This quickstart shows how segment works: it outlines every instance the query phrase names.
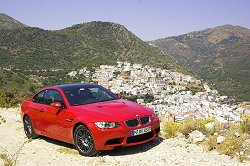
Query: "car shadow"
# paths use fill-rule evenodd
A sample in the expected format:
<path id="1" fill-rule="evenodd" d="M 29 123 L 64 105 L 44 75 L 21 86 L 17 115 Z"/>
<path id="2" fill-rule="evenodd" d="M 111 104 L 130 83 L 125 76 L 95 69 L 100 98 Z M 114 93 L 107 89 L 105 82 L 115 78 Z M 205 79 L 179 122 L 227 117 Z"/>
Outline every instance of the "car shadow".
<path id="1" fill-rule="evenodd" d="M 71 149 L 75 149 L 75 146 L 72 144 L 71 144 L 57 140 L 47 137 L 43 136 L 39 136 L 38 140 L 39 139 L 41 139 L 49 143 L 50 143 L 60 146 Z"/>
<path id="2" fill-rule="evenodd" d="M 161 136 L 155 138 L 155 139 L 143 144 L 133 146 L 123 147 L 117 147 L 112 150 L 102 151 L 96 156 L 120 156 L 129 155 L 146 152 L 147 151 L 159 145 L 164 140 Z M 40 136 L 39 139 L 42 139 L 49 143 L 50 143 L 67 148 L 74 150 L 76 150 L 74 145 L 63 142 L 50 138 L 44 136 Z"/>
<path id="3" fill-rule="evenodd" d="M 133 146 L 123 147 L 119 147 L 115 148 L 112 150 L 107 151 L 103 151 L 98 155 L 101 156 L 107 156 L 105 155 L 112 156 L 119 156 L 130 155 L 145 152 L 159 145 L 164 139 L 161 137 L 156 137 L 155 139 L 143 144 Z"/>

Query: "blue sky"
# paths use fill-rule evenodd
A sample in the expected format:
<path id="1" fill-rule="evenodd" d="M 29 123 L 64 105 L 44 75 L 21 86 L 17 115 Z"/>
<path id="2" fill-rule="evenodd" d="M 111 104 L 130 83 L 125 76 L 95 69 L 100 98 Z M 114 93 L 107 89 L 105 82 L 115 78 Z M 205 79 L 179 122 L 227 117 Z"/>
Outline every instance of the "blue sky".
<path id="1" fill-rule="evenodd" d="M 82 23 L 92 21 L 108 21 L 118 23 L 123 25 L 129 30 L 139 37 L 144 40 L 150 40 L 187 33 L 191 31 L 200 30 L 207 28 L 225 24 L 239 25 L 245 27 L 250 28 L 250 0 L 0 0 L 0 12 L 8 15 L 18 20 L 27 25 L 51 30 L 60 29 L 71 26 L 74 24 Z"/>

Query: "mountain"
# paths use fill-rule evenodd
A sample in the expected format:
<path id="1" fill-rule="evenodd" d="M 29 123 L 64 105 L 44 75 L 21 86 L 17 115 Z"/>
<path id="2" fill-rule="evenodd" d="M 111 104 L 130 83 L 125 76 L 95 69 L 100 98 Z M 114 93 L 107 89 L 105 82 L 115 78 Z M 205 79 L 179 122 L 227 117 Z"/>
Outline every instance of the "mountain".
<path id="1" fill-rule="evenodd" d="M 197 31 L 178 36 L 169 37 L 148 42 L 149 44 L 158 48 L 166 55 L 172 57 L 206 81 L 210 82 L 211 84 L 223 94 L 237 98 L 235 99 L 250 101 L 250 33 L 250 29 L 238 26 L 228 25 L 225 25 L 207 29 L 201 31 Z"/>
<path id="2" fill-rule="evenodd" d="M 108 22 L 90 22 L 88 23 L 80 24 L 60 30 L 50 31 L 37 28 L 29 27 L 10 29 L 0 29 L 0 52 L 1 58 L 0 67 L 11 68 L 15 68 L 24 70 L 31 69 L 39 70 L 44 69 L 73 69 L 86 66 L 89 67 L 96 66 L 102 64 L 115 64 L 117 60 L 124 61 L 128 61 L 134 63 L 150 64 L 153 66 L 159 66 L 177 70 L 186 70 L 177 63 L 177 62 L 169 57 L 165 58 L 153 47 L 148 45 L 148 44 L 137 37 L 121 25 Z"/>
<path id="3" fill-rule="evenodd" d="M 140 39 L 121 25 L 109 22 L 105 22 L 95 21 L 76 25 L 60 30 L 51 31 L 27 26 L 15 20 L 4 14 L 0 14 L 0 45 L 0 71 L 2 75 L 0 79 L 1 87 L 7 87 L 0 89 L 0 100 L 2 93 L 3 104 L 8 100 L 6 96 L 16 95 L 14 90 L 12 95 L 6 94 L 8 86 L 1 86 L 4 84 L 9 84 L 10 80 L 2 79 L 3 78 L 8 78 L 10 74 L 13 81 L 22 82 L 21 78 L 26 77 L 35 85 L 43 86 L 84 81 L 85 80 L 76 80 L 66 77 L 67 73 L 73 70 L 81 69 L 87 66 L 90 70 L 94 67 L 103 64 L 108 64 L 112 65 L 119 61 L 127 61 L 133 63 L 147 64 L 152 66 L 165 68 L 188 73 L 187 69 L 183 67 L 174 59 L 165 56 L 157 49 L 149 45 Z M 27 88 L 33 90 L 30 86 L 30 84 L 25 82 Z M 18 102 L 20 102 L 24 97 L 21 97 Z M 14 83 L 10 85 L 16 86 L 17 84 Z M 20 96 L 26 96 L 22 94 Z M 26 98 L 28 93 L 27 91 Z"/>
<path id="4" fill-rule="evenodd" d="M 9 16 L 5 14 L 1 13 L 0 14 L 0 28 L 10 29 L 21 28 L 22 28 L 27 26 L 25 25 Z"/>

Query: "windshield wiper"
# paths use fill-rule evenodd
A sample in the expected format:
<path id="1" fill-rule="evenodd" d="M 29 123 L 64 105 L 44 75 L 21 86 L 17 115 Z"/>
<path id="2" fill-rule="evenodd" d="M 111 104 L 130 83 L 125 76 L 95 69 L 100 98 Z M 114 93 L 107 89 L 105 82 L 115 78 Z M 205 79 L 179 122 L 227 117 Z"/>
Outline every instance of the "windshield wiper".
<path id="1" fill-rule="evenodd" d="M 109 101 L 114 100 L 118 100 L 116 99 L 106 99 L 104 100 L 91 102 L 87 103 L 89 102 L 83 103 L 73 104 L 70 106 L 76 106 L 83 105 L 96 103 L 101 102 Z"/>
<path id="2" fill-rule="evenodd" d="M 98 102 L 110 101 L 113 100 L 118 100 L 116 99 L 108 99 L 99 101 Z"/>

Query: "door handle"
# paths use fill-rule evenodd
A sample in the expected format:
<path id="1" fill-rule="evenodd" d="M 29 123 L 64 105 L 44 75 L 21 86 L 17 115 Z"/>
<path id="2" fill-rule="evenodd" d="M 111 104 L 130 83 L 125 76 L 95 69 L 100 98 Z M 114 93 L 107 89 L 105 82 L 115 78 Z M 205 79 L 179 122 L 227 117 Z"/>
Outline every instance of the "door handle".
<path id="1" fill-rule="evenodd" d="M 40 109 L 40 112 L 44 112 L 44 109 Z"/>
<path id="2" fill-rule="evenodd" d="M 69 122 L 72 122 L 74 120 L 72 119 L 67 118 L 66 120 Z"/>

